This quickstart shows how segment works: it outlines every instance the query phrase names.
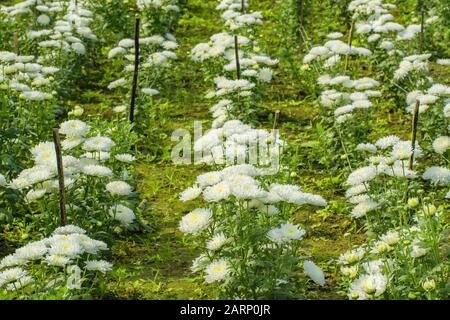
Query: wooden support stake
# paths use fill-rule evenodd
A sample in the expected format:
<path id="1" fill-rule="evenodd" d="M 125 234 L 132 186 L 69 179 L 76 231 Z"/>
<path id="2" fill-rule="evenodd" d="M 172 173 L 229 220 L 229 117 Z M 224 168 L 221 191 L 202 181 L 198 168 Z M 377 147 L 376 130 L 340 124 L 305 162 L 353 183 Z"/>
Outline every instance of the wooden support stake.
<path id="1" fill-rule="evenodd" d="M 351 53 L 351 49 L 352 45 L 354 31 L 355 25 L 355 19 L 352 19 L 352 21 L 349 32 L 348 39 L 349 52 L 347 53 L 345 63 L 345 67 L 344 71 L 346 74 L 348 67 L 349 61 L 349 57 Z"/>
<path id="2" fill-rule="evenodd" d="M 245 0 L 241 0 L 241 12 L 244 13 L 245 13 Z"/>
<path id="3" fill-rule="evenodd" d="M 67 223 L 67 219 L 65 201 L 65 194 L 64 175 L 62 155 L 61 150 L 61 146 L 59 134 L 59 129 L 54 127 L 53 132 L 53 137 L 55 148 L 57 164 L 58 177 L 59 185 L 59 196 L 60 218 L 60 222 L 61 226 L 65 226 Z"/>
<path id="4" fill-rule="evenodd" d="M 235 44 L 235 51 L 236 69 L 237 79 L 240 80 L 241 78 L 241 72 L 239 58 L 239 49 L 238 38 L 235 34 L 234 38 Z"/>
<path id="5" fill-rule="evenodd" d="M 411 149 L 412 149 L 409 161 L 409 170 L 413 170 L 414 154 L 416 143 L 417 133 L 418 121 L 419 115 L 420 103 L 421 102 L 417 101 L 414 108 L 413 112 L 412 129 L 412 134 Z"/>
<path id="6" fill-rule="evenodd" d="M 139 47 L 140 29 L 140 18 L 136 18 L 135 23 L 135 57 L 134 70 L 132 86 L 131 101 L 129 117 L 130 122 L 133 123 L 134 121 L 134 116 L 136 99 L 136 95 L 138 78 L 140 53 L 139 54 L 140 49 Z"/>
<path id="7" fill-rule="evenodd" d="M 423 53 L 424 49 L 424 44 L 425 38 L 424 31 L 425 33 L 424 26 L 424 19 L 425 19 L 424 15 L 425 15 L 423 7 L 423 2 L 420 7 L 421 21 L 421 25 L 420 23 L 421 28 L 420 33 L 420 40 L 419 47 L 420 53 Z"/>
<path id="8" fill-rule="evenodd" d="M 19 55 L 20 54 L 19 45 L 19 37 L 18 32 L 14 32 L 13 36 L 14 48 L 16 55 Z"/>

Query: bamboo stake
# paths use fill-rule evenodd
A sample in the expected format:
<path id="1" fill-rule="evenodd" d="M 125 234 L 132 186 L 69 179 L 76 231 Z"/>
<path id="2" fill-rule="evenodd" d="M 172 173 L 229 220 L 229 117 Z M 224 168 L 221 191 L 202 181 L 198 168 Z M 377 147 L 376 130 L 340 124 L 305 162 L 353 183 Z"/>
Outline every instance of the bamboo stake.
<path id="1" fill-rule="evenodd" d="M 423 4 L 422 2 L 420 7 L 421 13 L 421 21 L 420 40 L 419 47 L 420 53 L 423 53 L 424 47 L 424 42 L 425 38 L 424 31 L 424 13 Z"/>
<path id="2" fill-rule="evenodd" d="M 14 32 L 13 36 L 14 48 L 16 54 L 19 55 L 19 39 L 18 32 Z"/>
<path id="3" fill-rule="evenodd" d="M 58 175 L 59 189 L 59 196 L 60 218 L 60 222 L 61 226 L 65 226 L 67 223 L 67 218 L 65 202 L 65 194 L 64 175 L 62 155 L 61 150 L 61 146 L 59 134 L 59 129 L 54 127 L 53 132 L 53 137 L 55 148 L 57 164 Z"/>
<path id="4" fill-rule="evenodd" d="M 235 51 L 236 69 L 237 79 L 240 80 L 241 78 L 241 72 L 239 58 L 239 49 L 238 38 L 235 34 L 234 38 L 235 46 Z"/>
<path id="5" fill-rule="evenodd" d="M 346 73 L 348 68 L 350 52 L 351 50 L 353 37 L 355 24 L 355 20 L 353 17 L 349 32 L 348 39 L 349 52 L 347 53 L 345 63 L 345 67 L 344 72 Z"/>
<path id="6" fill-rule="evenodd" d="M 137 83 L 138 79 L 139 65 L 139 52 L 140 22 L 140 18 L 136 18 L 135 23 L 135 57 L 134 70 L 132 86 L 131 101 L 129 119 L 132 124 L 134 121 L 135 104 L 136 100 Z"/>
<path id="7" fill-rule="evenodd" d="M 412 150 L 409 161 L 409 170 L 413 170 L 414 154 L 416 143 L 417 133 L 418 121 L 419 115 L 420 103 L 418 100 L 415 105 L 413 113 L 412 128 L 412 139 L 411 144 Z"/>

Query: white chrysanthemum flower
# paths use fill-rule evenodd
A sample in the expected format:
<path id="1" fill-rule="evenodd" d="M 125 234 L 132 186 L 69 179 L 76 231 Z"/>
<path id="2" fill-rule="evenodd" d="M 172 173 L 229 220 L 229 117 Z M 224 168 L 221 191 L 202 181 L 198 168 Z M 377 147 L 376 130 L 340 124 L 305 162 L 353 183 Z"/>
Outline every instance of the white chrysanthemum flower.
<path id="1" fill-rule="evenodd" d="M 347 201 L 351 203 L 356 205 L 362 202 L 364 202 L 371 199 L 369 195 L 365 194 L 360 194 L 348 198 Z"/>
<path id="2" fill-rule="evenodd" d="M 339 32 L 331 32 L 333 33 L 329 33 L 327 36 L 327 38 L 332 39 L 338 39 L 344 36 L 343 35 L 343 34 Z"/>
<path id="3" fill-rule="evenodd" d="M 23 92 L 20 96 L 27 100 L 34 101 L 38 101 L 47 100 L 52 98 L 52 95 L 47 93 L 45 93 L 38 91 L 25 91 L 27 92 Z"/>
<path id="4" fill-rule="evenodd" d="M 112 49 L 111 49 L 108 54 L 108 58 L 111 59 L 116 56 L 118 55 L 122 55 L 126 54 L 127 50 L 121 47 L 117 47 Z"/>
<path id="5" fill-rule="evenodd" d="M 286 223 L 280 226 L 280 228 L 286 239 L 293 240 L 298 240 L 302 239 L 306 232 L 301 228 L 300 227 L 289 222 Z"/>
<path id="6" fill-rule="evenodd" d="M 270 83 L 272 79 L 273 73 L 271 69 L 265 67 L 260 69 L 258 77 L 261 81 L 268 83 Z"/>
<path id="7" fill-rule="evenodd" d="M 207 228 L 211 221 L 212 216 L 212 212 L 208 209 L 198 208 L 189 213 L 183 217 L 180 223 L 179 228 L 181 232 L 189 234 L 195 234 Z"/>
<path id="8" fill-rule="evenodd" d="M 37 20 L 36 20 L 38 24 L 43 25 L 48 25 L 51 21 L 50 17 L 48 15 L 44 14 L 43 14 L 39 16 L 38 16 Z"/>
<path id="9" fill-rule="evenodd" d="M 399 141 L 394 145 L 392 150 L 390 154 L 394 159 L 401 160 L 409 159 L 411 155 L 413 150 L 412 149 L 411 142 L 409 141 Z M 421 157 L 423 153 L 422 150 L 417 141 L 416 140 L 416 145 L 414 149 L 414 156 L 417 158 Z"/>
<path id="10" fill-rule="evenodd" d="M 370 143 L 361 143 L 359 144 L 358 144 L 355 150 L 358 151 L 367 151 L 365 152 L 375 153 L 377 151 L 377 147 L 374 145 Z"/>
<path id="11" fill-rule="evenodd" d="M 180 194 L 180 200 L 184 202 L 189 201 L 190 201 L 197 198 L 202 192 L 203 191 L 202 188 L 194 186 L 188 188 L 182 192 Z"/>
<path id="12" fill-rule="evenodd" d="M 366 199 L 366 200 L 359 203 L 354 207 L 351 213 L 352 217 L 359 218 L 364 216 L 369 212 L 375 210 L 379 208 L 379 204 L 376 202 L 370 199 Z"/>
<path id="13" fill-rule="evenodd" d="M 34 190 L 31 190 L 26 194 L 25 199 L 27 203 L 31 203 L 41 198 L 46 194 L 47 190 L 45 189 L 38 189 Z"/>
<path id="14" fill-rule="evenodd" d="M 70 150 L 78 146 L 79 145 L 84 142 L 84 138 L 78 137 L 69 137 L 61 141 L 61 145 L 63 150 Z"/>
<path id="15" fill-rule="evenodd" d="M 21 278 L 27 276 L 27 271 L 19 267 L 14 267 L 16 268 L 12 268 L 4 270 L 0 272 L 0 286 L 1 286 L 8 283 L 16 281 Z"/>
<path id="16" fill-rule="evenodd" d="M 77 234 L 75 236 L 78 241 L 83 248 L 86 253 L 93 254 L 98 254 L 99 251 L 103 251 L 108 250 L 108 247 L 106 243 L 102 241 L 92 239 L 89 237 L 83 234 Z"/>
<path id="17" fill-rule="evenodd" d="M 222 179 L 222 173 L 219 171 L 213 171 L 198 176 L 197 179 L 197 183 L 202 187 L 204 187 L 212 185 L 219 183 Z"/>
<path id="18" fill-rule="evenodd" d="M 345 194 L 346 198 L 354 197 L 355 196 L 364 193 L 368 191 L 367 189 L 369 189 L 363 184 L 357 184 L 359 185 L 355 185 L 348 189 L 347 189 Z"/>
<path id="19" fill-rule="evenodd" d="M 48 250 L 45 244 L 41 242 L 37 241 L 39 242 L 32 242 L 16 250 L 14 254 L 19 259 L 27 261 L 37 260 L 42 258 L 47 252 Z"/>
<path id="20" fill-rule="evenodd" d="M 321 196 L 315 195 L 308 193 L 302 192 L 299 187 L 294 185 L 290 185 L 272 184 L 267 197 L 267 201 L 271 203 L 275 203 L 280 201 L 284 201 L 298 205 L 309 204 L 320 206 L 325 206 L 326 202 Z"/>
<path id="21" fill-rule="evenodd" d="M 450 66 L 450 59 L 437 59 L 436 62 L 437 64 L 442 65 Z"/>
<path id="22" fill-rule="evenodd" d="M 88 175 L 90 175 L 100 177 L 107 177 L 112 175 L 112 170 L 104 166 L 98 165 L 86 165 L 82 167 L 82 172 Z"/>
<path id="23" fill-rule="evenodd" d="M 73 225 L 68 225 L 60 227 L 59 227 L 54 230 L 52 234 L 55 235 L 60 235 L 79 234 L 85 234 L 86 232 L 85 230 L 77 226 Z"/>
<path id="24" fill-rule="evenodd" d="M 109 209 L 109 213 L 115 220 L 119 221 L 122 225 L 127 226 L 131 224 L 135 219 L 136 218 L 134 212 L 129 208 L 123 205 L 119 204 L 118 204 L 114 206 L 113 206 Z"/>
<path id="25" fill-rule="evenodd" d="M 422 176 L 423 179 L 427 180 L 431 180 L 432 183 L 437 184 L 446 185 L 450 184 L 450 170 L 444 167 L 433 166 L 426 169 Z"/>
<path id="26" fill-rule="evenodd" d="M 147 95 L 152 95 L 150 96 L 158 95 L 159 93 L 159 91 L 155 89 L 149 88 L 143 88 L 141 89 L 142 93 L 143 93 Z"/>
<path id="27" fill-rule="evenodd" d="M 52 266 L 56 266 L 63 267 L 71 263 L 71 259 L 69 257 L 61 255 L 47 255 L 44 259 L 45 263 L 48 265 Z"/>
<path id="28" fill-rule="evenodd" d="M 66 256 L 70 258 L 75 258 L 77 257 L 84 252 L 82 246 L 78 243 L 79 242 L 69 238 L 69 240 L 57 240 L 51 243 L 49 250 L 49 254 L 54 255 L 59 255 Z"/>
<path id="29" fill-rule="evenodd" d="M 60 129 L 60 133 L 65 135 L 71 138 L 81 137 L 88 133 L 90 129 L 90 128 L 85 122 L 78 120 L 69 120 L 62 123 L 61 122 Z"/>
<path id="30" fill-rule="evenodd" d="M 324 274 L 321 268 L 317 266 L 314 262 L 305 259 L 304 264 L 304 268 L 305 272 L 315 283 L 321 285 L 319 286 L 324 286 L 325 284 L 325 279 Z"/>
<path id="31" fill-rule="evenodd" d="M 118 43 L 119 47 L 126 48 L 130 48 L 134 47 L 135 43 L 133 39 L 123 39 Z"/>
<path id="32" fill-rule="evenodd" d="M 5 268 L 8 267 L 18 266 L 27 264 L 29 262 L 26 260 L 24 260 L 18 257 L 14 254 L 10 254 L 6 256 L 1 260 L 0 261 L 0 270 Z"/>
<path id="33" fill-rule="evenodd" d="M 204 269 L 210 261 L 209 257 L 205 254 L 202 254 L 193 260 L 191 268 L 190 268 L 193 273 L 198 272 Z"/>
<path id="34" fill-rule="evenodd" d="M 126 196 L 130 195 L 132 193 L 133 189 L 129 184 L 123 181 L 111 181 L 113 182 L 109 182 L 106 186 L 106 189 L 111 195 Z"/>
<path id="35" fill-rule="evenodd" d="M 292 240 L 301 240 L 306 232 L 303 229 L 296 225 L 287 222 L 279 227 L 271 229 L 267 234 L 267 237 L 273 242 L 278 244 L 282 244 L 288 242 Z"/>
<path id="36" fill-rule="evenodd" d="M 400 240 L 400 235 L 397 231 L 393 230 L 391 230 L 389 231 L 380 237 L 380 240 L 388 244 L 389 245 L 393 245 L 397 244 Z"/>
<path id="37" fill-rule="evenodd" d="M 345 265 L 350 264 L 352 264 L 361 260 L 364 258 L 366 251 L 362 248 L 360 247 L 355 249 L 347 251 L 340 255 L 339 260 L 339 262 Z"/>
<path id="38" fill-rule="evenodd" d="M 130 154 L 117 154 L 116 156 L 115 154 L 115 159 L 121 162 L 127 163 L 131 163 L 137 160 L 138 159 L 134 156 Z"/>
<path id="39" fill-rule="evenodd" d="M 391 136 L 388 136 L 378 139 L 375 144 L 377 147 L 383 150 L 384 150 L 394 145 L 400 141 L 400 138 L 394 135 L 389 135 Z"/>
<path id="40" fill-rule="evenodd" d="M 228 276 L 230 272 L 230 268 L 228 263 L 227 261 L 223 259 L 219 259 L 219 260 L 214 261 L 209 265 L 206 267 L 205 272 L 205 282 L 210 283 L 223 280 Z"/>
<path id="41" fill-rule="evenodd" d="M 373 273 L 375 274 L 362 275 L 352 283 L 350 287 L 350 291 L 348 295 L 350 299 L 364 300 L 373 298 L 381 296 L 385 292 L 388 282 L 388 278 L 380 273 Z"/>
<path id="42" fill-rule="evenodd" d="M 449 118 L 450 118 L 450 102 L 448 99 L 447 102 L 445 103 L 447 103 L 444 107 L 443 111 L 444 117 Z"/>
<path id="43" fill-rule="evenodd" d="M 81 55 L 84 55 L 86 52 L 86 48 L 82 43 L 76 42 L 71 45 L 72 49 L 77 53 Z"/>
<path id="44" fill-rule="evenodd" d="M 203 192 L 203 197 L 206 201 L 211 202 L 217 202 L 226 199 L 230 196 L 231 192 L 230 186 L 229 186 L 228 182 L 224 181 L 214 185 L 206 188 Z"/>
<path id="45" fill-rule="evenodd" d="M 215 251 L 220 249 L 227 241 L 227 240 L 226 236 L 222 233 L 221 233 L 214 235 L 213 238 L 206 243 L 206 248 L 211 251 Z"/>
<path id="46" fill-rule="evenodd" d="M 371 165 L 372 166 L 368 166 L 357 169 L 352 172 L 347 179 L 346 184 L 352 186 L 359 185 L 366 182 L 370 181 L 375 178 L 377 174 L 376 167 Z"/>
<path id="47" fill-rule="evenodd" d="M 433 143 L 433 149 L 436 153 L 440 154 L 444 154 L 450 146 L 450 137 L 446 136 L 441 136 L 437 138 L 436 138 Z"/>
<path id="48" fill-rule="evenodd" d="M 112 264 L 104 260 L 90 260 L 85 262 L 86 268 L 87 270 L 94 271 L 99 271 L 103 273 L 104 274 L 112 269 Z"/>
<path id="49" fill-rule="evenodd" d="M 426 255 L 430 250 L 429 248 L 424 248 L 414 243 L 410 246 L 410 256 L 414 258 L 420 258 Z"/>
<path id="50" fill-rule="evenodd" d="M 116 145 L 114 141 L 107 137 L 98 136 L 86 139 L 82 147 L 83 150 L 90 151 L 108 151 L 113 147 Z"/>
<path id="51" fill-rule="evenodd" d="M 112 82 L 108 85 L 108 89 L 114 89 L 116 88 L 125 86 L 127 84 L 127 80 L 125 78 L 121 78 Z"/>

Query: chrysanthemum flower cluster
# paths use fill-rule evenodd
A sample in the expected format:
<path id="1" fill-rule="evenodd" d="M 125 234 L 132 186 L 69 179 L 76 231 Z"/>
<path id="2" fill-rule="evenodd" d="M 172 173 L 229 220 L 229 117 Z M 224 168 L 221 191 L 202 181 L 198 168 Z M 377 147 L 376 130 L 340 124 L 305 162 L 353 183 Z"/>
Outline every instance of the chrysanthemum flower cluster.
<path id="1" fill-rule="evenodd" d="M 94 258 L 100 255 L 102 251 L 108 250 L 107 244 L 102 241 L 95 240 L 87 236 L 85 230 L 75 225 L 68 225 L 63 227 L 59 227 L 54 230 L 51 236 L 38 241 L 33 241 L 18 249 L 13 253 L 3 258 L 0 262 L 0 290 L 11 292 L 17 291 L 21 292 L 25 290 L 29 293 L 38 293 L 43 290 L 45 293 L 49 284 L 54 288 L 61 286 L 66 287 L 70 290 L 81 290 L 84 282 L 89 283 L 92 276 L 97 273 L 104 274 L 112 269 L 112 264 L 104 260 L 95 260 Z"/>
<path id="2" fill-rule="evenodd" d="M 438 296 L 438 288 L 445 286 L 448 270 L 448 266 L 439 253 L 440 241 L 434 235 L 443 231 L 445 227 L 443 212 L 438 210 L 431 204 L 419 204 L 418 198 L 411 198 L 408 202 L 409 209 L 414 211 L 414 223 L 409 227 L 391 229 L 378 237 L 342 254 L 338 262 L 343 279 L 342 285 L 346 288 L 349 299 L 365 300 L 372 299 L 422 299 L 427 298 L 432 299 Z"/>
<path id="3" fill-rule="evenodd" d="M 60 133 L 66 137 L 61 142 L 63 150 L 63 166 L 65 183 L 69 196 L 68 201 L 70 216 L 76 211 L 77 213 L 73 218 L 80 216 L 80 212 L 84 212 L 81 216 L 100 210 L 100 215 L 95 218 L 101 221 L 109 217 L 119 221 L 121 225 L 128 226 L 135 220 L 134 211 L 126 206 L 126 199 L 133 197 L 133 187 L 121 179 L 126 179 L 129 174 L 130 164 L 136 159 L 133 155 L 121 153 L 123 149 L 119 146 L 109 137 L 100 135 L 86 123 L 80 120 L 68 120 L 60 124 Z M 33 161 L 33 166 L 20 172 L 20 174 L 9 183 L 8 187 L 21 193 L 25 202 L 29 204 L 46 202 L 49 197 L 56 197 L 58 193 L 58 177 L 55 147 L 53 142 L 41 142 L 30 150 Z M 86 201 L 87 197 L 95 197 L 106 191 L 107 196 L 94 202 Z M 47 214 L 57 216 L 55 212 L 47 212 Z M 87 221 L 79 221 L 81 225 Z M 55 220 L 50 216 L 50 221 Z"/>

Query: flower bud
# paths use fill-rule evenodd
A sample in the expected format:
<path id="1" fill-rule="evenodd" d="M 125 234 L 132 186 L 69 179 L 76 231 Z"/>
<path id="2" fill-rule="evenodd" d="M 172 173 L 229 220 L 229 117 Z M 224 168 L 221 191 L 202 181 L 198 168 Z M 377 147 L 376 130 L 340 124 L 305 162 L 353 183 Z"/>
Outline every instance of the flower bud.
<path id="1" fill-rule="evenodd" d="M 84 112 L 84 109 L 80 107 L 77 106 L 73 111 L 73 115 L 77 116 L 81 116 Z"/>
<path id="2" fill-rule="evenodd" d="M 427 217 L 431 217 L 435 214 L 437 210 L 435 206 L 431 204 L 427 204 L 429 205 L 425 205 L 423 209 L 424 215 Z"/>
<path id="3" fill-rule="evenodd" d="M 409 198 L 408 201 L 408 207 L 410 208 L 414 208 L 418 206 L 419 204 L 419 199 L 417 198 Z"/>
<path id="4" fill-rule="evenodd" d="M 434 280 L 432 279 L 427 279 L 422 285 L 423 289 L 426 291 L 431 291 L 435 289 L 436 288 L 436 284 Z"/>

